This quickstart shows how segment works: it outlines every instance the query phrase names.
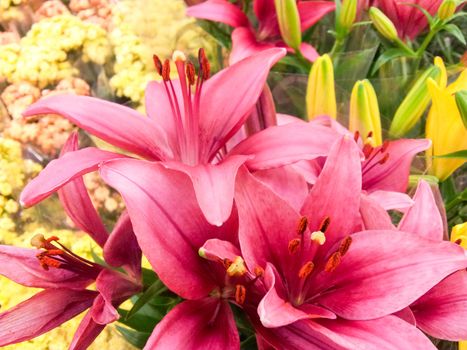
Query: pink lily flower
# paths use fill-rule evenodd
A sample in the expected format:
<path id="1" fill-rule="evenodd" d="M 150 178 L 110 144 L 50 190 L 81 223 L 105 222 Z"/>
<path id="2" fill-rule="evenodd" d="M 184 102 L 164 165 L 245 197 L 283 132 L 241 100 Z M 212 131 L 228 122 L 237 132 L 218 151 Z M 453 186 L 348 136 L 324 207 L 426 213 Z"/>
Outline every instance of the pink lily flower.
<path id="1" fill-rule="evenodd" d="M 363 157 L 361 165 L 362 169 L 362 193 L 380 204 L 384 209 L 389 210 L 393 209 L 402 210 L 413 205 L 413 201 L 405 193 L 407 189 L 411 165 L 416 155 L 430 147 L 431 143 L 430 139 L 402 139 L 391 141 L 385 141 L 382 146 L 372 147 L 369 145 L 364 145 L 359 135 L 353 135 L 350 131 L 334 120 L 326 116 L 321 116 L 308 123 L 328 126 L 340 134 L 353 138 L 360 149 Z M 293 165 L 294 169 L 304 176 L 308 183 L 314 184 L 323 168 L 325 158 L 322 157 L 311 161 L 303 161 Z M 293 117 L 281 115 L 279 122 L 280 125 L 296 122 L 304 124 L 307 123 Z"/>
<path id="2" fill-rule="evenodd" d="M 156 68 L 163 77 L 163 82 L 151 82 L 146 89 L 146 105 L 148 117 L 144 117 L 135 111 L 121 105 L 89 97 L 60 95 L 41 100 L 25 111 L 27 116 L 46 113 L 60 114 L 84 129 L 110 143 L 152 161 L 161 161 L 164 166 L 188 174 L 193 182 L 197 199 L 202 211 L 210 223 L 220 225 L 230 216 L 233 200 L 234 182 L 238 168 L 244 163 L 252 170 L 276 167 L 304 159 L 312 159 L 326 154 L 337 136 L 336 132 L 329 128 L 318 125 L 303 127 L 299 125 L 289 125 L 268 128 L 243 141 L 228 152 L 224 151 L 226 143 L 236 134 L 250 114 L 263 88 L 270 67 L 286 53 L 284 49 L 273 48 L 245 59 L 223 70 L 209 79 L 209 63 L 201 50 L 200 59 L 201 68 L 196 79 L 193 64 L 185 62 L 182 53 L 175 54 L 176 65 L 181 80 L 170 81 L 169 76 L 169 60 L 162 63 L 156 58 Z M 52 161 L 40 174 L 26 186 L 21 195 L 21 200 L 25 206 L 33 205 L 48 196 L 69 181 L 87 172 L 96 170 L 103 161 L 126 156 L 89 147 L 84 149 L 68 153 L 60 159 Z"/>
<path id="3" fill-rule="evenodd" d="M 467 317 L 467 275 L 464 268 L 451 274 L 410 305 L 399 316 L 416 326 L 426 333 L 436 338 L 456 341 L 467 339 L 467 326 L 464 321 Z M 431 188 L 423 179 L 418 185 L 414 198 L 414 205 L 409 208 L 401 220 L 397 229 L 409 235 L 413 235 L 436 242 L 443 242 L 443 221 Z M 365 203 L 366 208 L 362 213 L 365 221 L 374 223 L 372 228 L 377 229 L 382 228 L 380 222 L 388 229 L 397 230 L 392 225 L 389 215 L 375 202 Z M 388 223 L 393 227 L 387 227 Z"/>
<path id="4" fill-rule="evenodd" d="M 119 318 L 116 307 L 141 290 L 141 251 L 138 247 L 128 215 L 124 213 L 109 236 L 92 204 L 82 180 L 79 176 L 61 189 L 59 194 L 66 211 L 76 225 L 91 235 L 103 248 L 105 261 L 111 266 L 124 268 L 126 274 L 115 271 L 80 257 L 61 244 L 58 237 L 51 237 L 47 239 L 41 235 L 35 236 L 31 242 L 37 249 L 27 249 L 8 246 L 0 246 L 0 274 L 24 286 L 45 289 L 31 298 L 0 314 L 0 347 L 34 338 L 58 326 L 86 310 L 90 309 L 80 324 L 70 346 L 72 350 L 86 349 L 104 328 L 106 324 L 113 322 Z M 62 155 L 77 149 L 77 134 L 72 134 L 64 147 Z M 86 289 L 91 283 L 96 283 L 96 291 Z"/>
<path id="5" fill-rule="evenodd" d="M 376 0 L 374 6 L 378 7 L 391 19 L 398 31 L 399 37 L 404 40 L 407 39 L 414 40 L 420 33 L 424 31 L 428 24 L 427 20 L 424 14 L 417 8 L 407 4 L 413 4 L 418 5 L 427 11 L 431 15 L 435 15 L 443 0 Z"/>
<path id="6" fill-rule="evenodd" d="M 197 18 L 215 21 L 227 24 L 235 28 L 232 34 L 232 51 L 230 55 L 230 63 L 234 63 L 253 54 L 272 47 L 285 47 L 290 51 L 294 51 L 285 45 L 281 38 L 274 2 L 274 0 L 253 0 L 253 6 L 254 12 L 258 21 L 258 27 L 254 26 L 240 8 L 226 0 L 208 0 L 198 5 L 192 6 L 187 9 L 187 14 Z M 335 9 L 335 3 L 328 1 L 299 1 L 297 2 L 301 23 L 301 29 L 303 33 L 327 14 Z M 306 43 L 302 43 L 300 49 L 303 56 L 313 62 L 319 55 L 311 45 Z"/>
<path id="7" fill-rule="evenodd" d="M 268 290 L 258 307 L 258 315 L 263 326 L 274 330 L 293 326 L 311 329 L 307 336 L 314 337 L 319 348 L 418 349 L 435 349 L 430 341 L 412 325 L 394 320 L 393 313 L 405 308 L 423 295 L 444 278 L 460 268 L 464 268 L 467 262 L 463 249 L 449 242 L 437 242 L 418 236 L 386 229 L 354 232 L 360 217 L 361 166 L 359 149 L 351 138 L 345 137 L 335 144 L 318 179 L 314 185 L 300 213 L 250 175 L 241 172 L 236 189 L 235 200 L 239 215 L 239 238 L 244 260 L 249 270 L 258 266 L 265 268 L 264 280 Z"/>

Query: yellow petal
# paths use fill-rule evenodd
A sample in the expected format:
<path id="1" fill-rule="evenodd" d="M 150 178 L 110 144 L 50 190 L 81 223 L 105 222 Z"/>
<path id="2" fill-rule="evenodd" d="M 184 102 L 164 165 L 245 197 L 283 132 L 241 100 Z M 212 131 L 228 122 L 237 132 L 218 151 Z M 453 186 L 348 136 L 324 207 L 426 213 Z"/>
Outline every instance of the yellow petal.
<path id="1" fill-rule="evenodd" d="M 432 148 L 427 151 L 427 162 L 429 166 L 429 172 L 437 177 L 442 181 L 448 177 L 459 167 L 464 163 L 464 159 L 444 158 L 432 158 L 430 157 L 444 155 L 462 150 L 467 149 L 467 130 L 464 126 L 462 119 L 453 95 L 449 93 L 447 89 L 441 89 L 437 83 L 432 79 L 428 79 L 427 85 L 432 98 L 432 106 L 427 119 L 426 126 L 426 136 L 432 140 Z"/>
<path id="2" fill-rule="evenodd" d="M 460 240 L 459 244 L 465 249 L 467 249 L 467 222 L 462 223 L 464 224 L 459 224 L 453 227 L 453 228 L 451 232 L 451 242 L 455 242 Z"/>

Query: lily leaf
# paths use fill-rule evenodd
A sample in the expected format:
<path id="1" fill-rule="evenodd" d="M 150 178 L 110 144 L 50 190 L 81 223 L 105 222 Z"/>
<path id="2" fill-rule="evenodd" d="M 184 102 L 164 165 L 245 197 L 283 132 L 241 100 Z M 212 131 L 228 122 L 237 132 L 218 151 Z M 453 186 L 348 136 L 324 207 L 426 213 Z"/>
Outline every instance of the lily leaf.
<path id="1" fill-rule="evenodd" d="M 133 306 L 126 316 L 127 321 L 129 319 L 135 315 L 138 310 L 139 310 L 153 298 L 167 290 L 167 287 L 159 280 L 157 280 L 142 294 Z"/>
<path id="2" fill-rule="evenodd" d="M 467 150 L 462 150 L 460 151 L 454 152 L 447 154 L 436 156 L 432 156 L 435 158 L 456 158 L 467 159 Z"/>
<path id="3" fill-rule="evenodd" d="M 144 332 L 140 332 L 123 327 L 117 325 L 116 327 L 117 329 L 128 342 L 132 345 L 140 349 L 144 349 L 143 348 L 147 342 L 151 334 L 151 333 Z"/>
<path id="4" fill-rule="evenodd" d="M 393 48 L 386 51 L 381 55 L 378 58 L 374 64 L 374 65 L 371 72 L 372 75 L 376 73 L 379 69 L 382 66 L 386 63 L 393 59 L 400 57 L 406 56 L 407 53 L 403 50 L 398 48 Z"/>
<path id="5" fill-rule="evenodd" d="M 467 45 L 464 34 L 458 26 L 454 24 L 448 24 L 444 26 L 443 25 L 443 29 L 452 35 L 464 45 Z"/>
<path id="6" fill-rule="evenodd" d="M 128 311 L 120 308 L 117 310 L 122 317 L 118 322 L 123 324 L 137 331 L 142 332 L 152 332 L 156 324 L 160 321 L 163 316 L 155 318 L 150 316 L 147 314 L 138 312 L 129 319 L 127 319 Z"/>

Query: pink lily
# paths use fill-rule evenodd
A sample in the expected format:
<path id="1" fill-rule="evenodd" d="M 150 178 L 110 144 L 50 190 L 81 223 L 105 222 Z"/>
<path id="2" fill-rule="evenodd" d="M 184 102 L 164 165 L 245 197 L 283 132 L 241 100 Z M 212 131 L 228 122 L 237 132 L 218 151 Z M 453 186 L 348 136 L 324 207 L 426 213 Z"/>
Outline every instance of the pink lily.
<path id="1" fill-rule="evenodd" d="M 321 116 L 308 123 L 326 126 L 331 128 L 342 135 L 346 135 L 354 139 L 361 150 L 363 157 L 362 166 L 362 194 L 379 203 L 385 210 L 396 209 L 404 209 L 413 205 L 413 201 L 405 193 L 407 188 L 411 165 L 416 154 L 429 148 L 432 142 L 427 139 L 403 139 L 392 141 L 385 141 L 383 145 L 378 147 L 373 147 L 369 145 L 364 145 L 359 135 L 354 135 L 348 130 L 336 121 L 326 116 Z M 319 176 L 324 164 L 325 158 L 320 158 L 310 161 L 303 161 L 292 166 L 305 177 L 308 183 L 313 184 Z M 300 121 L 296 118 L 288 116 L 281 116 L 279 123 L 281 125 L 296 122 L 304 124 L 307 122 Z"/>
<path id="2" fill-rule="evenodd" d="M 59 237 L 45 238 L 41 235 L 35 236 L 31 242 L 37 249 L 26 249 L 0 245 L 0 274 L 20 284 L 30 287 L 42 288 L 45 290 L 0 315 L 0 346 L 21 342 L 38 336 L 58 326 L 89 308 L 90 309 L 78 328 L 70 348 L 71 350 L 86 349 L 104 328 L 107 324 L 120 318 L 115 308 L 128 298 L 140 291 L 141 269 L 141 251 L 138 247 L 128 215 L 124 213 L 109 236 L 92 204 L 84 185 L 83 180 L 79 177 L 64 186 L 60 191 L 59 196 L 68 214 L 76 225 L 91 235 L 103 248 L 105 261 L 111 266 L 123 268 L 128 274 L 123 274 L 87 260 L 78 256 L 59 243 Z M 72 134 L 63 149 L 61 156 L 78 148 L 77 134 Z M 95 282 L 97 291 L 86 289 L 90 284 Z"/>
<path id="3" fill-rule="evenodd" d="M 285 43 L 281 39 L 274 2 L 274 0 L 254 0 L 253 5 L 254 12 L 258 21 L 258 25 L 256 29 L 246 15 L 236 6 L 226 0 L 208 0 L 198 5 L 192 6 L 187 9 L 187 14 L 197 18 L 215 21 L 227 24 L 235 28 L 232 34 L 232 41 L 233 47 L 230 56 L 230 63 L 234 63 L 253 54 L 272 47 L 286 47 Z M 301 28 L 302 32 L 306 31 L 328 13 L 333 11 L 335 7 L 334 3 L 329 1 L 298 1 L 297 5 L 301 22 Z M 311 45 L 306 43 L 302 43 L 300 48 L 302 55 L 313 62 L 319 55 Z M 293 51 L 293 49 L 287 47 L 288 51 Z"/>
<path id="4" fill-rule="evenodd" d="M 430 15 L 434 15 L 443 1 L 444 0 L 376 0 L 374 6 L 378 7 L 391 19 L 398 31 L 399 37 L 404 40 L 407 38 L 413 40 L 427 27 L 428 23 L 426 18 L 422 11 L 415 7 L 410 5 L 411 4 L 418 5 L 427 11 Z"/>
<path id="5" fill-rule="evenodd" d="M 252 170 L 276 167 L 304 159 L 312 159 L 326 154 L 337 135 L 333 130 L 319 125 L 311 125 L 305 128 L 294 124 L 269 128 L 258 133 L 240 143 L 229 152 L 225 152 L 225 145 L 241 127 L 250 114 L 263 88 L 270 67 L 285 54 L 285 50 L 274 48 L 245 59 L 223 70 L 209 79 L 209 63 L 201 50 L 200 59 L 201 68 L 196 79 L 193 64 L 185 62 L 182 53 L 175 54 L 175 61 L 181 80 L 170 81 L 169 76 L 169 60 L 162 63 L 156 58 L 157 69 L 163 76 L 163 82 L 152 82 L 147 86 L 146 94 L 148 118 L 124 106 L 89 97 L 60 95 L 41 100 L 27 110 L 26 115 L 53 113 L 62 115 L 89 132 L 112 144 L 152 161 L 161 161 L 164 166 L 188 174 L 193 182 L 197 199 L 202 211 L 210 223 L 220 225 L 230 216 L 233 200 L 234 182 L 238 168 L 244 163 Z M 32 181 L 26 186 L 21 195 L 21 201 L 28 206 L 33 205 L 48 196 L 69 181 L 87 172 L 94 171 L 104 161 L 126 156 L 89 147 L 65 154 L 62 158 L 53 161 Z"/>
<path id="6" fill-rule="evenodd" d="M 395 321 L 391 314 L 407 307 L 444 278 L 458 269 L 466 267 L 467 261 L 461 248 L 451 243 L 434 241 L 392 230 L 354 231 L 359 218 L 361 183 L 361 167 L 359 150 L 352 139 L 345 137 L 335 144 L 328 157 L 325 165 L 303 206 L 301 214 L 246 172 L 242 172 L 238 180 L 235 199 L 239 214 L 239 233 L 241 250 L 248 268 L 263 267 L 265 271 L 264 280 L 269 290 L 258 306 L 259 319 L 264 327 L 278 329 L 292 326 L 310 329 L 308 336 L 315 339 L 318 348 L 421 349 L 435 349 L 430 341 L 411 325 Z M 379 322 L 388 326 L 378 327 Z"/>
<path id="7" fill-rule="evenodd" d="M 467 327 L 464 321 L 467 316 L 467 275 L 464 268 L 451 274 L 410 305 L 410 308 L 405 309 L 403 318 L 414 324 L 426 333 L 436 338 L 456 341 L 467 339 Z M 443 221 L 431 188 L 423 179 L 418 185 L 414 198 L 414 205 L 409 208 L 401 220 L 397 229 L 408 235 L 413 235 L 436 242 L 443 242 Z M 366 203 L 366 207 L 372 208 L 364 211 L 362 215 L 367 216 L 364 220 L 372 222 L 375 229 L 382 228 L 376 222 L 390 222 L 389 215 L 375 203 Z"/>

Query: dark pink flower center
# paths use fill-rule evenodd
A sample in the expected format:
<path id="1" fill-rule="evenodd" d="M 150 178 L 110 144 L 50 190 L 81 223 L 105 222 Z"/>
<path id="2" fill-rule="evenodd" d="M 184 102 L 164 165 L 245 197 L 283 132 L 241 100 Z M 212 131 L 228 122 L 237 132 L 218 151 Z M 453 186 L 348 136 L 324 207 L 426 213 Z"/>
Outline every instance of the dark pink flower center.
<path id="1" fill-rule="evenodd" d="M 180 86 L 175 86 L 170 77 L 170 62 L 167 58 L 163 63 L 156 54 L 153 57 L 155 66 L 158 73 L 162 78 L 163 83 L 172 112 L 177 140 L 177 154 L 182 162 L 189 165 L 195 165 L 199 163 L 200 159 L 199 125 L 200 115 L 200 104 L 203 84 L 210 76 L 210 63 L 206 56 L 204 49 L 200 48 L 198 55 L 199 69 L 197 75 L 195 67 L 192 62 L 186 60 L 185 55 L 179 51 L 174 51 L 173 60 L 175 64 L 180 82 Z M 177 94 L 177 88 L 181 93 Z M 194 92 L 191 91 L 194 86 Z"/>

